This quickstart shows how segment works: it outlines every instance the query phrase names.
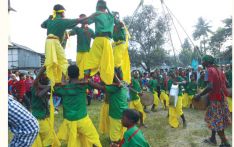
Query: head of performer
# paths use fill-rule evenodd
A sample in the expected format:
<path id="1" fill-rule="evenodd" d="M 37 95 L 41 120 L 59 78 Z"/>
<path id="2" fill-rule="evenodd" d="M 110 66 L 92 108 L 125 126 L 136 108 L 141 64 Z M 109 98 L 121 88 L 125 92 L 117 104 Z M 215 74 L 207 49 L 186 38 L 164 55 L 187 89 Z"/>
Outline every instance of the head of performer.
<path id="1" fill-rule="evenodd" d="M 206 55 L 204 56 L 203 56 L 202 60 L 202 64 L 204 68 L 209 67 L 213 65 L 214 65 L 215 61 L 215 59 L 210 55 Z"/>
<path id="2" fill-rule="evenodd" d="M 115 68 L 115 74 L 116 76 L 115 75 L 113 80 L 114 83 L 119 83 L 119 80 L 123 80 L 123 74 L 121 68 Z M 116 77 L 117 76 L 117 78 Z M 118 79 L 120 79 L 118 80 Z M 118 79 L 117 79 L 118 78 Z"/>
<path id="3" fill-rule="evenodd" d="M 43 85 L 49 85 L 49 79 L 46 74 L 46 72 L 44 72 L 41 76 L 39 80 L 39 83 Z"/>
<path id="4" fill-rule="evenodd" d="M 66 9 L 60 4 L 56 4 L 53 9 L 53 15 L 52 19 L 55 19 L 56 16 L 59 16 L 63 18 L 65 17 L 65 11 Z"/>
<path id="5" fill-rule="evenodd" d="M 136 69 L 134 72 L 133 70 L 133 77 L 137 79 L 138 77 L 139 79 L 139 73 Z"/>
<path id="6" fill-rule="evenodd" d="M 96 7 L 96 11 L 106 12 L 107 8 L 106 1 L 102 0 L 98 0 Z"/>
<path id="7" fill-rule="evenodd" d="M 88 27 L 87 21 L 83 21 L 82 26 L 83 28 Z M 79 18 L 83 18 L 88 17 L 84 14 L 80 14 Z"/>
<path id="8" fill-rule="evenodd" d="M 191 81 L 194 82 L 195 82 L 195 74 L 191 74 L 190 77 Z"/>
<path id="9" fill-rule="evenodd" d="M 119 22 L 120 19 L 119 12 L 115 11 L 112 11 L 112 15 L 113 13 L 115 20 L 114 18 L 115 23 Z"/>
<path id="10" fill-rule="evenodd" d="M 127 109 L 123 111 L 122 119 L 121 121 L 123 126 L 129 128 L 130 128 L 135 125 L 136 125 L 140 118 L 139 112 L 133 109 Z"/>
<path id="11" fill-rule="evenodd" d="M 77 65 L 70 65 L 68 68 L 68 75 L 70 80 L 78 79 L 79 75 L 79 67 L 78 69 Z"/>
<path id="12" fill-rule="evenodd" d="M 175 68 L 175 75 L 178 76 L 179 76 L 180 72 L 178 68 Z"/>

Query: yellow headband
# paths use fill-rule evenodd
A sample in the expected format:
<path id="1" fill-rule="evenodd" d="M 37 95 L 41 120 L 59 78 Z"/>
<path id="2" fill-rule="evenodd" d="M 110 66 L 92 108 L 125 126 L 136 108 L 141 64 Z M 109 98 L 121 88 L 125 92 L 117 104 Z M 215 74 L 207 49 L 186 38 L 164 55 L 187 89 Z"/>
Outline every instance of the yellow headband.
<path id="1" fill-rule="evenodd" d="M 53 10 L 53 18 L 52 19 L 53 21 L 56 16 L 56 13 L 61 13 L 66 11 L 64 10 L 56 10 L 58 11 Z"/>

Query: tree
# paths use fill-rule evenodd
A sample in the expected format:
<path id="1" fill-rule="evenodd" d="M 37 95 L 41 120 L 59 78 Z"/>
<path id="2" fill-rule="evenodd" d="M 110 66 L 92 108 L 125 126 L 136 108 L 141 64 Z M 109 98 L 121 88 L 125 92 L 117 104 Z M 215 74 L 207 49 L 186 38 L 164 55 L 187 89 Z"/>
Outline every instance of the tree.
<path id="1" fill-rule="evenodd" d="M 130 57 L 132 65 L 138 66 L 142 66 L 146 71 L 150 72 L 151 68 L 152 68 L 161 64 L 164 62 L 166 56 L 166 52 L 163 48 L 163 43 L 164 45 L 165 41 L 164 35 L 166 31 L 166 23 L 164 19 L 156 13 L 155 8 L 151 5 L 144 5 L 141 10 L 134 16 L 125 17 L 124 20 L 127 26 L 131 21 L 133 19 L 131 26 L 132 27 L 128 29 L 131 35 L 131 39 L 129 44 L 130 46 Z"/>
<path id="2" fill-rule="evenodd" d="M 224 27 L 219 27 L 213 35 L 213 36 L 210 37 L 210 44 L 209 42 L 211 49 L 211 53 L 215 56 L 219 56 L 221 52 L 221 48 L 224 43 L 229 39 L 232 39 L 232 18 L 228 18 L 224 20 L 223 19 Z M 228 50 L 228 47 L 227 48 Z"/>
<path id="3" fill-rule="evenodd" d="M 209 34 L 213 34 L 213 33 L 210 28 L 211 28 L 211 27 L 208 22 L 206 22 L 201 16 L 198 20 L 197 24 L 195 26 L 195 30 L 193 34 L 194 41 L 195 40 L 200 40 L 200 51 L 202 54 L 206 54 L 206 53 L 208 49 L 206 45 L 207 45 L 209 40 L 208 38 Z"/>
<path id="4" fill-rule="evenodd" d="M 192 48 L 187 38 L 183 41 L 185 42 L 182 44 L 182 49 L 179 55 L 179 59 L 182 65 L 185 66 L 190 65 L 190 64 L 192 61 L 193 51 L 192 53 Z"/>

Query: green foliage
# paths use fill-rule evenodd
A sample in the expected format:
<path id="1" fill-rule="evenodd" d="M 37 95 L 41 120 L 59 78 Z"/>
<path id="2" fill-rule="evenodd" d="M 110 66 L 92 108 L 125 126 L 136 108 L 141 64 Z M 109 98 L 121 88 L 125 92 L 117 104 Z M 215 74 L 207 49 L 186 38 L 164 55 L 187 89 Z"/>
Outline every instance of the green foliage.
<path id="1" fill-rule="evenodd" d="M 186 66 L 190 65 L 192 61 L 193 51 L 192 53 L 192 48 L 187 38 L 183 41 L 185 42 L 182 44 L 182 49 L 179 55 L 179 60 L 181 64 L 181 65 Z"/>
<path id="2" fill-rule="evenodd" d="M 166 24 L 165 19 L 164 19 L 160 16 L 158 14 L 155 9 L 152 5 L 144 5 L 141 10 L 134 16 L 125 17 L 124 20 L 127 26 L 131 22 L 132 18 L 133 20 L 132 24 L 130 29 L 129 27 L 129 31 L 131 35 L 130 46 L 130 54 L 131 62 L 133 66 L 142 66 L 146 71 L 150 71 L 150 69 L 155 67 L 156 66 L 160 65 L 165 62 L 165 58 L 167 54 L 163 47 L 164 42 L 165 44 L 165 39 L 164 35 L 167 30 L 166 28 Z"/>
<path id="3" fill-rule="evenodd" d="M 203 55 L 206 54 L 206 53 L 208 49 L 207 45 L 209 40 L 209 34 L 213 34 L 213 32 L 211 30 L 211 25 L 210 27 L 209 22 L 206 22 L 206 20 L 204 20 L 201 16 L 198 20 L 197 24 L 195 25 L 195 29 L 193 33 L 193 36 L 194 40 L 199 40 L 200 42 L 200 51 Z"/>

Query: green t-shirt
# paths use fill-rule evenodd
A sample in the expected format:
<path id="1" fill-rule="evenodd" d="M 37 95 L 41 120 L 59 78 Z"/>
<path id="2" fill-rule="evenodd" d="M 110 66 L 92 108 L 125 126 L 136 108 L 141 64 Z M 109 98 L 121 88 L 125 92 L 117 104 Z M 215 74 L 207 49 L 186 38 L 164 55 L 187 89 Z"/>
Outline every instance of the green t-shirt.
<path id="1" fill-rule="evenodd" d="M 89 52 L 90 48 L 91 38 L 94 38 L 94 31 L 91 29 L 90 28 L 86 29 L 81 27 L 82 28 L 78 27 L 74 27 L 70 32 L 69 34 L 72 36 L 73 35 L 77 35 L 77 52 Z"/>
<path id="2" fill-rule="evenodd" d="M 96 15 L 97 14 L 94 18 L 91 18 L 88 20 L 88 24 L 95 23 L 95 34 L 107 32 L 111 33 L 111 37 L 113 35 L 114 21 L 114 16 L 108 13 L 104 13 L 100 11 L 96 11 Z"/>
<path id="3" fill-rule="evenodd" d="M 200 78 L 198 81 L 198 87 L 202 89 L 206 87 L 206 82 L 202 79 Z"/>
<path id="4" fill-rule="evenodd" d="M 124 134 L 124 144 L 123 142 L 122 147 L 150 147 L 149 143 L 146 140 L 144 136 L 142 131 L 140 130 L 138 130 L 139 129 L 135 126 L 133 126 L 133 127 L 127 130 Z M 131 137 L 137 130 L 139 131 L 132 137 Z"/>
<path id="5" fill-rule="evenodd" d="M 149 84 L 150 91 L 153 93 L 155 91 L 157 91 L 158 81 L 155 79 L 150 79 Z"/>
<path id="6" fill-rule="evenodd" d="M 32 115 L 38 119 L 44 119 L 49 116 L 49 110 L 48 101 L 46 97 L 40 97 L 36 96 L 36 90 L 33 86 L 31 89 L 32 97 L 31 101 Z"/>
<path id="7" fill-rule="evenodd" d="M 113 85 L 110 85 L 106 86 L 106 91 L 108 95 L 109 101 L 109 116 L 110 116 L 115 119 L 120 119 L 122 118 L 122 114 L 124 110 L 128 108 L 127 95 L 127 89 L 122 87 L 112 86 Z"/>
<path id="8" fill-rule="evenodd" d="M 141 92 L 141 89 L 140 84 L 138 80 L 139 79 L 132 78 L 131 82 L 132 88 L 138 92 Z M 139 99 L 139 97 L 137 93 L 130 90 L 130 96 L 131 100 L 135 100 Z"/>
<path id="9" fill-rule="evenodd" d="M 116 21 L 115 26 L 114 24 L 113 38 L 113 39 L 115 42 L 120 41 L 126 41 L 126 31 L 123 25 L 122 27 L 120 21 Z"/>
<path id="10" fill-rule="evenodd" d="M 82 85 L 70 83 L 70 84 L 60 87 L 56 87 L 55 90 L 55 94 L 56 94 L 62 97 L 63 113 L 64 118 L 70 121 L 80 120 L 86 116 L 87 116 L 86 101 L 87 95 L 86 91 L 88 87 L 87 85 Z"/>
<path id="11" fill-rule="evenodd" d="M 186 91 L 188 94 L 189 95 L 195 95 L 197 92 L 197 86 L 196 82 L 189 82 L 186 87 Z"/>
<path id="12" fill-rule="evenodd" d="M 230 69 L 225 73 L 228 83 L 228 88 L 231 88 L 232 86 L 232 70 Z"/>
<path id="13" fill-rule="evenodd" d="M 52 34 L 58 37 L 59 37 L 61 43 L 64 37 L 64 34 L 66 30 L 67 29 L 71 29 L 75 27 L 78 23 L 77 19 L 64 19 L 59 16 L 56 16 L 54 20 L 52 20 L 48 19 L 44 21 L 41 25 L 42 28 L 46 28 L 47 30 L 47 35 Z"/>

